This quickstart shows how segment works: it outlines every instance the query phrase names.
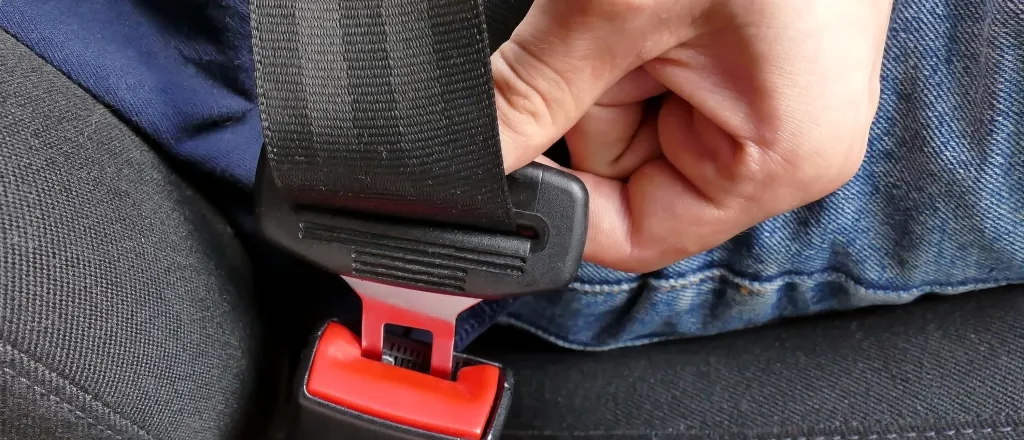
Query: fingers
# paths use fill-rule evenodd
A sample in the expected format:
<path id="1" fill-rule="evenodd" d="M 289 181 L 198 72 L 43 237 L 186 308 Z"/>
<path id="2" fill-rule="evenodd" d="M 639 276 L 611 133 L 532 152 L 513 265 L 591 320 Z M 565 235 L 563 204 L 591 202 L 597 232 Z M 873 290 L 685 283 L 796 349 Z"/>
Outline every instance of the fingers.
<path id="1" fill-rule="evenodd" d="M 650 57 L 670 46 L 669 40 L 652 37 L 649 32 L 637 32 L 633 29 L 647 22 L 645 15 L 656 11 L 643 7 L 643 2 L 620 0 L 589 0 L 585 2 L 567 2 L 563 0 L 537 0 L 526 17 L 507 42 L 496 51 L 491 60 L 497 111 L 506 171 L 514 170 L 530 162 L 566 133 L 609 88 L 621 78 L 644 62 L 647 51 L 637 51 L 638 47 L 651 46 Z"/>
<path id="2" fill-rule="evenodd" d="M 618 81 L 599 98 L 596 104 L 603 106 L 614 106 L 625 105 L 640 102 L 667 92 L 666 86 L 659 81 L 643 68 L 638 68 L 631 71 Z"/>
<path id="3" fill-rule="evenodd" d="M 685 13 L 671 14 L 655 8 L 658 16 L 675 17 L 667 28 L 693 33 L 689 36 L 651 34 L 658 20 L 633 7 L 652 4 L 642 0 L 539 0 L 511 39 L 491 58 L 506 170 L 513 170 L 536 158 L 564 133 L 569 144 L 575 169 L 590 191 L 590 225 L 585 257 L 588 261 L 628 272 L 650 272 L 719 245 L 764 220 L 823 197 L 848 181 L 860 166 L 877 97 L 878 45 L 884 42 L 885 23 L 878 22 L 883 15 L 852 1 L 809 9 L 784 2 L 717 3 L 698 19 L 687 23 Z M 640 102 L 666 91 L 656 112 Z M 662 6 L 698 9 L 695 2 L 662 2 Z M 874 25 L 879 38 L 863 38 Z M 850 66 L 868 66 L 874 73 L 859 72 Z M 643 36 L 644 41 L 629 41 L 635 35 Z M 757 5 L 745 9 L 728 5 Z"/>
<path id="4" fill-rule="evenodd" d="M 587 261 L 627 272 L 642 273 L 659 269 L 677 261 L 683 256 L 692 255 L 721 243 L 720 237 L 732 233 L 731 226 L 720 221 L 730 216 L 705 199 L 682 174 L 664 159 L 657 159 L 640 166 L 627 183 L 583 173 L 577 174 L 587 185 L 591 197 L 590 226 L 584 257 Z"/>
<path id="5" fill-rule="evenodd" d="M 661 155 L 658 138 L 657 117 L 657 109 L 645 103 L 636 103 L 623 106 L 610 107 L 594 106 L 565 137 L 569 150 L 573 169 L 612 179 L 624 179 L 645 163 Z"/>
<path id="6" fill-rule="evenodd" d="M 849 64 L 872 68 L 873 51 L 852 47 L 842 55 L 855 61 L 824 67 L 811 56 L 798 65 L 794 59 L 773 71 L 733 70 L 723 73 L 704 70 L 708 63 L 689 64 L 693 54 L 670 51 L 661 60 L 644 65 L 650 73 L 673 91 L 664 97 L 658 118 L 658 142 L 664 157 L 642 164 L 625 183 L 588 173 L 585 179 L 591 194 L 591 228 L 586 255 L 590 261 L 627 272 L 650 272 L 714 247 L 769 218 L 821 198 L 846 183 L 858 169 L 862 159 L 874 104 L 870 74 L 841 72 L 840 68 Z M 731 65 L 731 59 L 715 60 L 711 65 Z M 717 53 L 734 56 L 742 51 L 723 51 Z M 835 79 L 843 88 L 818 78 Z"/>
<path id="7" fill-rule="evenodd" d="M 713 248 L 770 217 L 800 206 L 831 192 L 847 180 L 852 173 L 803 172 L 804 167 L 816 165 L 816 159 L 798 155 L 782 160 L 772 152 L 748 143 L 737 142 L 703 117 L 681 98 L 671 97 L 663 103 L 658 132 L 664 156 L 644 163 L 624 182 L 588 173 L 577 173 L 587 185 L 591 200 L 590 227 L 585 257 L 589 261 L 623 271 L 641 273 L 657 270 L 685 258 Z M 835 163 L 851 163 L 844 159 Z"/>
<path id="8" fill-rule="evenodd" d="M 623 179 L 645 163 L 661 155 L 659 146 L 657 126 L 658 101 L 649 99 L 665 92 L 665 87 L 641 68 L 628 74 L 601 97 L 565 136 L 572 160 L 573 169 L 613 179 Z"/>

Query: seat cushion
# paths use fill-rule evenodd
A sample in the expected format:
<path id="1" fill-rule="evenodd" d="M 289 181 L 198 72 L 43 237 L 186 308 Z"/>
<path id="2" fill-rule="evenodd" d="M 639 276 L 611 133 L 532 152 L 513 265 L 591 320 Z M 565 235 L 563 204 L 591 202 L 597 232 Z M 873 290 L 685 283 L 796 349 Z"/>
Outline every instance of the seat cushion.
<path id="1" fill-rule="evenodd" d="M 8 35 L 0 32 L 0 217 L 0 440 L 100 439 L 222 439 L 239 433 L 254 388 L 258 333 L 251 300 L 251 276 L 246 257 L 228 226 L 203 199 L 170 171 L 148 145 L 109 110 Z"/>

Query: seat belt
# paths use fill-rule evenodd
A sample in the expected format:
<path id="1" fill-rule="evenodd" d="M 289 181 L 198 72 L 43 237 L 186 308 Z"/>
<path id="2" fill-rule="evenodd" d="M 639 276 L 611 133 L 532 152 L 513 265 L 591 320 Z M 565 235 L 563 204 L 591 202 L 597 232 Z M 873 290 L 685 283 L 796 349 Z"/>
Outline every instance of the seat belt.
<path id="1" fill-rule="evenodd" d="M 263 234 L 274 243 L 343 278 L 363 300 L 362 329 L 358 338 L 333 322 L 325 326 L 309 356 L 309 370 L 301 386 L 300 398 L 312 409 L 306 414 L 319 422 L 299 423 L 305 427 L 336 423 L 339 417 L 321 418 L 326 413 L 348 413 L 347 432 L 367 418 L 385 422 L 366 432 L 379 439 L 380 427 L 410 429 L 421 434 L 466 438 L 489 437 L 511 390 L 511 376 L 499 366 L 453 353 L 456 317 L 477 302 L 565 289 L 580 265 L 586 235 L 587 193 L 580 179 L 559 170 L 536 163 L 504 175 L 489 58 L 493 46 L 488 37 L 486 17 L 480 0 L 250 0 L 256 79 L 264 140 L 257 178 L 257 212 Z M 386 323 L 431 331 L 428 374 L 385 365 Z M 452 395 L 481 397 L 453 401 Z M 492 0 L 488 10 L 502 10 Z"/>
<path id="2" fill-rule="evenodd" d="M 267 160 L 279 187 L 293 203 L 448 224 L 457 224 L 500 233 L 515 233 L 515 222 L 502 162 L 489 66 L 488 41 L 478 1 L 368 0 L 269 0 L 253 2 L 255 61 Z"/>

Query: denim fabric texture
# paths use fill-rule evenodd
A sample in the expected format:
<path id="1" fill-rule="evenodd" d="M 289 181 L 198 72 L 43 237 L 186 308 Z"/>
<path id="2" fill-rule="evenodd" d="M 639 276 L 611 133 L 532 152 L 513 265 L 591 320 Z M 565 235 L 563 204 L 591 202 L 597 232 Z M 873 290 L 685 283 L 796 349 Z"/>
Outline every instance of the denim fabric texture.
<path id="1" fill-rule="evenodd" d="M 1024 281 L 1024 2 L 1017 0 L 897 0 L 893 11 L 882 73 L 881 101 L 863 167 L 850 183 L 820 202 L 777 217 L 751 229 L 718 248 L 677 263 L 655 274 L 633 275 L 589 265 L 580 270 L 578 281 L 566 293 L 525 298 L 502 321 L 527 329 L 560 344 L 579 349 L 605 349 L 682 337 L 702 336 L 760 325 L 778 319 L 868 306 L 906 303 L 926 293 L 953 294 Z"/>
<path id="2" fill-rule="evenodd" d="M 652 274 L 627 274 L 585 264 L 569 291 L 479 306 L 460 319 L 460 346 L 472 338 L 512 305 L 501 321 L 530 330 L 558 344 L 579 349 L 598 350 L 675 338 L 701 336 L 755 326 L 783 318 L 875 305 L 906 303 L 926 293 L 952 294 L 1024 281 L 1024 18 L 1022 0 L 895 0 L 883 72 L 881 103 L 863 168 L 849 184 L 822 201 L 762 223 L 720 247 Z M 110 107 L 179 161 L 211 176 L 225 188 L 250 187 L 261 142 L 253 85 L 246 0 L 0 0 L 0 26 Z M 238 229 L 251 225 L 246 200 L 217 200 L 235 206 L 227 212 Z M 200 189 L 214 197 L 219 189 L 206 187 Z"/>

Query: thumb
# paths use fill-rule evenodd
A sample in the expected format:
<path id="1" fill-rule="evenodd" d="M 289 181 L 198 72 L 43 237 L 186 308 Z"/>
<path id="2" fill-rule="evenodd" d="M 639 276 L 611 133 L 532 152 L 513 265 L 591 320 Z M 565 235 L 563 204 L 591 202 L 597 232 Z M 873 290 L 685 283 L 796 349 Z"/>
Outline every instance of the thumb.
<path id="1" fill-rule="evenodd" d="M 575 124 L 599 97 L 620 78 L 643 63 L 638 43 L 622 36 L 637 34 L 626 30 L 635 19 L 623 20 L 620 4 L 637 4 L 613 0 L 589 0 L 585 2 L 569 2 L 562 0 L 537 0 L 523 21 L 508 40 L 491 57 L 498 120 L 506 172 L 511 172 L 529 163 L 539 156 Z"/>

